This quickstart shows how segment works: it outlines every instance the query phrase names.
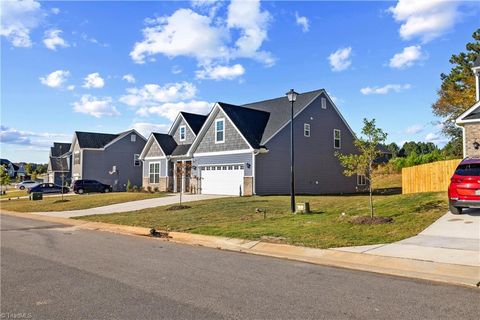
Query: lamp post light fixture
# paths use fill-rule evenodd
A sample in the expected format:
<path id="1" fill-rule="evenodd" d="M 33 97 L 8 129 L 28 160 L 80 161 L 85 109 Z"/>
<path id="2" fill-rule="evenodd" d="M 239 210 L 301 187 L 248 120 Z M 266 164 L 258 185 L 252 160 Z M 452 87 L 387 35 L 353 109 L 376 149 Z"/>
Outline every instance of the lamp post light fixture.
<path id="1" fill-rule="evenodd" d="M 294 118 L 294 102 L 295 102 L 298 95 L 299 94 L 292 89 L 290 89 L 290 91 L 286 93 L 289 102 L 291 102 L 291 123 L 290 127 L 291 131 L 291 182 L 290 194 L 291 198 L 291 212 L 294 213 L 296 212 L 295 196 L 295 192 L 294 165 L 294 126 L 293 122 Z"/>

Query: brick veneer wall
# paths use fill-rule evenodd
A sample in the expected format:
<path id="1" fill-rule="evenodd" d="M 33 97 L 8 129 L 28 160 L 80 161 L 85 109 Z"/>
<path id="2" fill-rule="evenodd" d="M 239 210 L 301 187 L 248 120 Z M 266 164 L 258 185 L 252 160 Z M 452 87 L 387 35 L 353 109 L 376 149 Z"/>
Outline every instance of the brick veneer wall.
<path id="1" fill-rule="evenodd" d="M 464 141 L 466 148 L 466 155 L 464 156 L 475 157 L 480 157 L 480 147 L 479 149 L 475 149 L 473 144 L 476 140 L 476 142 L 480 143 L 480 122 L 475 122 L 477 123 L 472 123 L 464 124 L 465 132 L 465 141 Z"/>

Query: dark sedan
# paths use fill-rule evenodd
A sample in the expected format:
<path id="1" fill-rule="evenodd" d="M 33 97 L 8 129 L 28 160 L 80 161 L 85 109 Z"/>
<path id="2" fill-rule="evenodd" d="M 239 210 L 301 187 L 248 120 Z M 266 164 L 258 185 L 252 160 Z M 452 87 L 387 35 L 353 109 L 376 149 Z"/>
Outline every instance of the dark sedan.
<path id="1" fill-rule="evenodd" d="M 63 189 L 63 193 L 68 193 L 70 188 L 66 187 L 62 187 L 62 186 L 51 183 L 43 183 L 28 189 L 28 193 L 37 192 L 41 192 L 45 194 L 62 193 L 62 189 Z"/>

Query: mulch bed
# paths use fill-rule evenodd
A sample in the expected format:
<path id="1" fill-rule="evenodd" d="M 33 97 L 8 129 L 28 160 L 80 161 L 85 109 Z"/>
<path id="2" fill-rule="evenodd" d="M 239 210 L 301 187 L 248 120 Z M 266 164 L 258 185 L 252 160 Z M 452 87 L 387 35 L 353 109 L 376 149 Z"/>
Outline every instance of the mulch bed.
<path id="1" fill-rule="evenodd" d="M 384 217 L 376 216 L 372 217 L 368 216 L 359 216 L 351 219 L 350 222 L 354 224 L 371 225 L 381 224 L 392 223 L 394 222 L 393 218 L 389 217 Z"/>
<path id="2" fill-rule="evenodd" d="M 71 200 L 65 199 L 63 200 L 57 200 L 52 203 L 61 203 L 68 202 Z"/>
<path id="3" fill-rule="evenodd" d="M 190 206 L 182 205 L 175 205 L 173 206 L 172 206 L 166 209 L 166 211 L 170 211 L 179 210 L 191 208 Z"/>

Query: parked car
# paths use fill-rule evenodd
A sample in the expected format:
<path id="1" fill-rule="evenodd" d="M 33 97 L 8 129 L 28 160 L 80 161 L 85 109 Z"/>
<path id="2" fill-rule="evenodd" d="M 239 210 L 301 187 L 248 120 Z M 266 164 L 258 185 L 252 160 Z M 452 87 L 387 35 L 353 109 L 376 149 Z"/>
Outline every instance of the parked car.
<path id="1" fill-rule="evenodd" d="M 460 163 L 451 179 L 451 181 L 448 192 L 449 200 L 449 209 L 454 214 L 461 214 L 463 208 L 480 208 L 480 158 L 467 158 Z"/>
<path id="2" fill-rule="evenodd" d="M 62 193 L 62 189 L 63 189 L 63 193 L 68 193 L 70 188 L 66 187 L 62 187 L 62 186 L 51 183 L 43 183 L 28 189 L 27 193 L 39 192 L 51 194 L 52 193 Z"/>
<path id="3" fill-rule="evenodd" d="M 79 194 L 96 192 L 107 193 L 112 191 L 112 186 L 105 184 L 95 180 L 76 180 L 73 184 L 73 190 L 74 192 Z"/>
<path id="4" fill-rule="evenodd" d="M 36 186 L 40 184 L 41 183 L 31 180 L 26 180 L 24 181 L 19 183 L 14 187 L 21 190 L 23 190 L 28 189 Z"/>

